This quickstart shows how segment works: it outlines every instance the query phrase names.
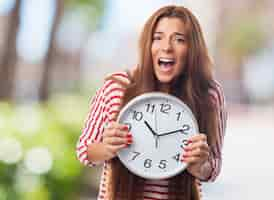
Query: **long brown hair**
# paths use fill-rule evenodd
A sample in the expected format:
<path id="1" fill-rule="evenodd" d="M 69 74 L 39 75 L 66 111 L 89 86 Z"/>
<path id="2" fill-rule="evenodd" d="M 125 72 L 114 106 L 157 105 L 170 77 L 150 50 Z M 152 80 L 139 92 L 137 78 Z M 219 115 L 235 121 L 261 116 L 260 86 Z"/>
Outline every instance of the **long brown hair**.
<path id="1" fill-rule="evenodd" d="M 158 91 L 159 87 L 157 79 L 154 72 L 153 67 L 151 51 L 152 39 L 155 28 L 160 19 L 165 17 L 170 18 L 178 18 L 185 24 L 188 44 L 188 52 L 184 69 L 175 82 L 171 83 L 171 94 L 176 96 L 186 103 L 192 110 L 198 122 L 200 132 L 207 134 L 209 146 L 216 146 L 217 128 L 217 121 L 213 103 L 208 92 L 211 89 L 215 89 L 215 86 L 212 74 L 212 65 L 199 23 L 195 16 L 185 7 L 177 6 L 166 6 L 156 11 L 148 20 L 145 25 L 139 41 L 139 63 L 131 78 L 131 82 L 126 88 L 123 100 L 123 106 L 133 98 L 139 95 L 147 92 Z M 143 188 L 138 186 L 143 186 L 145 180 L 130 173 L 120 162 L 117 158 L 111 161 L 111 166 L 112 172 L 111 183 L 109 189 L 111 194 L 109 199 L 119 199 L 133 200 L 142 198 Z M 170 179 L 168 192 L 175 195 L 169 197 L 169 199 L 182 200 L 195 200 L 199 199 L 194 177 L 186 171 Z"/>

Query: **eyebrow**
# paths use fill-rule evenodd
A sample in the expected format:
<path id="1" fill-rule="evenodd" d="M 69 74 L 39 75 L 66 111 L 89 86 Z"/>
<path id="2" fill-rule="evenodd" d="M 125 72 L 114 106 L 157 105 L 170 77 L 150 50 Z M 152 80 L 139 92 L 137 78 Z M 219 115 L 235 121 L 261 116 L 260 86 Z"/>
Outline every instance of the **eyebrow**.
<path id="1" fill-rule="evenodd" d="M 181 36 L 186 37 L 186 34 L 178 32 L 174 32 L 175 35 L 177 35 Z M 163 32 L 154 32 L 154 34 L 163 34 Z"/>

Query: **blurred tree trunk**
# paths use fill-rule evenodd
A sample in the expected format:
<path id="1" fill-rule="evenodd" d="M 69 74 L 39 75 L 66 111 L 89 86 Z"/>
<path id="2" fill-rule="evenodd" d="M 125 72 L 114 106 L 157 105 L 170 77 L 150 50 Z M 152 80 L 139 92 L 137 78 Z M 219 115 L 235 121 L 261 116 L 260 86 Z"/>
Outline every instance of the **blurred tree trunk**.
<path id="1" fill-rule="evenodd" d="M 13 90 L 13 86 L 15 75 L 17 58 L 16 47 L 16 41 L 20 20 L 19 12 L 20 10 L 21 0 L 16 0 L 15 6 L 13 10 L 11 12 L 8 20 L 9 20 L 6 30 L 4 42 L 5 42 L 3 50 L 2 58 L 0 61 L 0 99 L 10 99 L 12 98 Z"/>
<path id="2" fill-rule="evenodd" d="M 39 92 L 39 100 L 41 101 L 45 101 L 48 99 L 49 95 L 49 89 L 50 85 L 51 73 L 53 69 L 54 63 L 57 53 L 56 34 L 61 19 L 63 15 L 64 7 L 64 0 L 56 0 L 56 8 L 54 20 L 51 30 L 50 37 L 49 46 L 48 51 L 45 58 L 42 71 L 42 75 Z"/>

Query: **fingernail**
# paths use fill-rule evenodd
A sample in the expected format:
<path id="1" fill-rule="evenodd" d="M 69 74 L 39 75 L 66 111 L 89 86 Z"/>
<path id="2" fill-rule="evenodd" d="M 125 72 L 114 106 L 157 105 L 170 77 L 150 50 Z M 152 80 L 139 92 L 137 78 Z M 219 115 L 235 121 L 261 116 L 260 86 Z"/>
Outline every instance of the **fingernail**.
<path id="1" fill-rule="evenodd" d="M 130 144 L 134 141 L 130 138 L 127 139 L 127 144 Z"/>
<path id="2" fill-rule="evenodd" d="M 126 137 L 128 138 L 132 138 L 132 134 L 130 133 L 131 132 L 127 133 Z"/>
<path id="3" fill-rule="evenodd" d="M 190 149 L 185 147 L 184 151 L 185 149 L 185 153 L 186 152 L 190 151 Z"/>
<path id="4" fill-rule="evenodd" d="M 128 131 L 129 127 L 128 129 L 128 126 L 124 126 L 123 129 L 123 130 Z"/>
<path id="5" fill-rule="evenodd" d="M 194 142 L 190 140 L 189 141 L 188 139 L 188 144 L 190 144 Z"/>
<path id="6" fill-rule="evenodd" d="M 182 162 L 185 162 L 187 157 L 189 156 L 183 155 L 182 155 L 180 159 L 181 159 Z"/>

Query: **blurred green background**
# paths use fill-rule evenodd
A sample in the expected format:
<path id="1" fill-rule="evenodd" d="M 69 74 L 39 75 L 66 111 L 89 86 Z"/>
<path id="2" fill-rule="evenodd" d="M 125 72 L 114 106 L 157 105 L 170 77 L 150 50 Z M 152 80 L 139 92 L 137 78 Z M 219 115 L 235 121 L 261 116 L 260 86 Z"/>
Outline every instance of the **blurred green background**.
<path id="1" fill-rule="evenodd" d="M 230 199 L 256 199 L 263 193 L 268 199 L 271 190 L 261 190 L 260 180 L 270 186 L 274 173 L 269 173 L 274 167 L 274 161 L 261 157 L 274 147 L 274 127 L 272 122 L 274 115 L 274 41 L 273 37 L 274 31 L 274 3 L 270 0 L 240 0 L 222 1 L 212 0 L 202 1 L 180 0 L 129 1 L 125 0 L 0 0 L 0 200 L 91 200 L 96 198 L 100 177 L 100 167 L 89 168 L 82 166 L 76 158 L 75 147 L 89 107 L 89 100 L 103 80 L 105 75 L 114 71 L 134 67 L 137 62 L 137 47 L 138 37 L 145 21 L 152 12 L 164 5 L 171 4 L 184 5 L 192 10 L 201 23 L 210 53 L 214 61 L 214 73 L 223 86 L 226 96 L 229 118 L 224 150 L 224 163 L 222 172 L 216 184 L 204 184 L 204 199 L 225 199 L 224 194 Z M 246 188 L 255 188 L 248 192 Z"/>

